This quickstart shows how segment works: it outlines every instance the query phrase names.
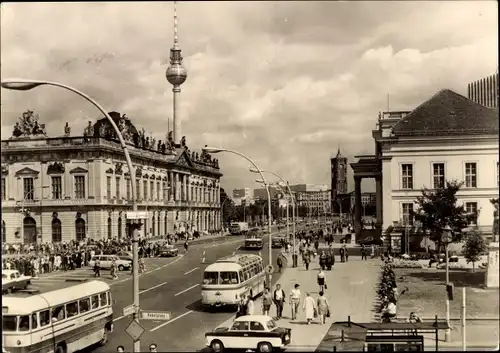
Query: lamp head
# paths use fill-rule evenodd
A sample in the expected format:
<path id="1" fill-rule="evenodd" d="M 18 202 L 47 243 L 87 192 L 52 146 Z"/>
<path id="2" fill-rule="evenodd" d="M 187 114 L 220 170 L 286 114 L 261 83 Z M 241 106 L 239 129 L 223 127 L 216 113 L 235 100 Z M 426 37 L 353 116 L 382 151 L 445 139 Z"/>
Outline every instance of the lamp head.
<path id="1" fill-rule="evenodd" d="M 4 79 L 6 80 L 2 80 L 0 84 L 2 88 L 13 90 L 21 91 L 25 91 L 30 90 L 37 87 L 41 85 L 47 84 L 46 82 L 34 80 L 20 79 Z"/>
<path id="2" fill-rule="evenodd" d="M 447 224 L 442 228 L 443 233 L 448 233 L 452 231 L 451 227 Z"/>
<path id="3" fill-rule="evenodd" d="M 256 169 L 252 167 L 250 167 L 249 170 L 250 172 L 255 173 L 259 173 L 259 170 Z"/>
<path id="4" fill-rule="evenodd" d="M 226 150 L 222 148 L 210 147 L 206 146 L 202 148 L 202 151 L 213 154 L 222 152 L 226 151 Z"/>
<path id="5" fill-rule="evenodd" d="M 265 182 L 261 179 L 256 179 L 255 182 L 263 184 L 265 184 Z"/>

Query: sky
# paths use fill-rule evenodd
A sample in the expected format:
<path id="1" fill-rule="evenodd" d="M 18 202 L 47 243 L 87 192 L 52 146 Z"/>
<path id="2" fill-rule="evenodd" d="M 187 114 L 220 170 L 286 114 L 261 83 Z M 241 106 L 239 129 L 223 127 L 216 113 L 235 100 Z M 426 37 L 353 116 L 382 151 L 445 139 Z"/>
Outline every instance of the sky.
<path id="1" fill-rule="evenodd" d="M 379 110 L 411 110 L 443 88 L 448 88 L 466 96 L 467 83 L 496 72 L 498 68 L 498 22 L 496 1 L 317 2 L 313 1 L 277 2 L 225 2 L 181 2 L 177 4 L 179 40 L 188 77 L 182 88 L 179 111 L 184 135 L 191 150 L 198 150 L 205 145 L 228 148 L 247 155 L 262 169 L 273 171 L 292 183 L 330 184 L 330 159 L 339 149 L 352 162 L 355 155 L 372 154 L 375 146 L 370 132 L 375 128 Z M 61 82 L 84 91 L 109 111 L 117 111 L 128 116 L 137 128 L 143 128 L 158 140 L 164 139 L 173 111 L 172 87 L 164 77 L 173 40 L 173 2 L 31 3 L 3 3 L 1 7 L 1 78 L 29 78 Z M 81 135 L 88 120 L 96 121 L 102 117 L 93 107 L 72 93 L 54 87 L 40 87 L 32 91 L 18 92 L 1 90 L 1 137 L 6 140 L 12 136 L 12 128 L 23 111 L 30 109 L 38 113 L 50 137 L 62 136 L 64 123 L 68 122 L 75 137 Z M 254 175 L 248 171 L 249 163 L 240 157 L 230 154 L 219 154 L 223 187 L 228 191 L 242 187 L 259 188 Z M 367 181 L 362 191 L 371 191 L 373 184 Z M 349 190 L 354 188 L 350 177 Z"/>

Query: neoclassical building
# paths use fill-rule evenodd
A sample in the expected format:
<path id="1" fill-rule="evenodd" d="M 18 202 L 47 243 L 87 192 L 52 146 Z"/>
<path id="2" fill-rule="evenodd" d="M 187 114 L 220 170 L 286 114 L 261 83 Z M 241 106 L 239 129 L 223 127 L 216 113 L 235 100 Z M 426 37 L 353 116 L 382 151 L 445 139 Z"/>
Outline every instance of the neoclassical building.
<path id="1" fill-rule="evenodd" d="M 458 203 L 463 205 L 467 212 L 476 215 L 470 226 L 478 227 L 484 234 L 491 234 L 494 220 L 494 208 L 489 199 L 498 198 L 499 190 L 499 124 L 498 111 L 484 106 L 448 89 L 443 89 L 411 111 L 397 111 L 380 113 L 377 128 L 372 132 L 376 147 L 375 155 L 357 156 L 358 161 L 351 164 L 354 172 L 356 205 L 361 205 L 361 179 L 373 177 L 376 181 L 377 218 L 380 231 L 384 232 L 390 226 L 400 227 L 413 226 L 412 210 L 417 209 L 416 198 L 421 195 L 421 188 L 435 189 L 444 185 L 446 181 L 456 180 L 463 182 L 463 186 L 457 194 Z M 355 225 L 357 234 L 360 230 L 361 208 L 356 206 Z"/>
<path id="2" fill-rule="evenodd" d="M 144 236 L 155 236 L 186 230 L 220 230 L 219 181 L 221 177 L 218 161 L 207 154 L 190 151 L 184 136 L 178 145 L 173 141 L 171 132 L 166 142 L 157 141 L 138 130 L 126 116 L 116 112 L 109 113 L 124 135 L 136 174 L 130 175 L 122 149 L 111 125 L 106 118 L 90 123 L 81 136 L 71 136 L 70 127 L 66 124 L 63 136 L 52 138 L 45 136 L 44 125 L 39 124 L 37 115 L 29 111 L 24 113 L 15 127 L 12 138 L 1 141 L 2 240 L 11 243 L 56 242 L 69 240 L 121 238 L 128 235 L 128 223 L 126 213 L 132 207 L 131 182 L 135 182 L 139 211 L 147 211 L 149 217 L 144 220 Z"/>

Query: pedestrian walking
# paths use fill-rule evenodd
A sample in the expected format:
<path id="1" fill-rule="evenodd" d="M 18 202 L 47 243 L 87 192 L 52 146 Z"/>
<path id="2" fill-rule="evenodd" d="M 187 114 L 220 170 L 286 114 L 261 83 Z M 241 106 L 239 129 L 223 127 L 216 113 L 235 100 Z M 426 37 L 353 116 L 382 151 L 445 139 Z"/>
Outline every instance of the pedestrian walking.
<path id="1" fill-rule="evenodd" d="M 268 316 L 270 316 L 270 309 L 273 302 L 273 298 L 271 294 L 269 293 L 269 289 L 267 288 L 265 288 L 262 297 L 262 314 Z"/>
<path id="2" fill-rule="evenodd" d="M 188 241 L 187 238 L 184 244 L 185 253 L 187 253 L 189 244 L 188 245 Z"/>
<path id="3" fill-rule="evenodd" d="M 330 317 L 330 309 L 329 304 L 326 297 L 325 298 L 324 293 L 325 292 L 321 291 L 319 292 L 319 296 L 317 299 L 318 316 L 321 324 L 325 324 L 327 316 L 328 317 Z"/>
<path id="4" fill-rule="evenodd" d="M 95 277 L 100 277 L 100 272 L 101 268 L 100 266 L 100 262 L 97 258 L 94 265 L 94 273 Z"/>
<path id="5" fill-rule="evenodd" d="M 327 289 L 327 286 L 325 282 L 325 274 L 323 271 L 323 269 L 320 269 L 317 276 L 317 281 L 319 286 L 319 290 L 320 292 L 324 292 L 325 289 Z"/>
<path id="6" fill-rule="evenodd" d="M 343 247 L 342 246 L 339 250 L 342 264 L 344 261 L 345 263 L 345 251 Z"/>
<path id="7" fill-rule="evenodd" d="M 349 258 L 348 251 L 348 250 L 345 244 L 343 245 L 344 253 L 345 262 L 348 262 L 348 256 Z"/>
<path id="8" fill-rule="evenodd" d="M 299 290 L 300 285 L 299 284 L 295 284 L 293 289 L 291 290 L 290 294 L 290 298 L 291 312 L 292 320 L 296 319 L 300 303 L 301 295 L 300 288 Z"/>
<path id="9" fill-rule="evenodd" d="M 254 302 L 251 297 L 250 295 L 247 296 L 246 311 L 246 315 L 253 315 L 254 313 Z"/>
<path id="10" fill-rule="evenodd" d="M 111 266 L 111 274 L 112 280 L 118 279 L 118 275 L 117 274 L 118 269 L 115 258 L 114 260 L 113 258 Z"/>
<path id="11" fill-rule="evenodd" d="M 361 260 L 367 260 L 367 250 L 364 245 L 362 245 L 361 252 Z"/>
<path id="12" fill-rule="evenodd" d="M 309 268 L 310 261 L 311 261 L 309 252 L 307 251 L 305 251 L 303 256 L 303 260 L 306 270 L 310 269 Z"/>
<path id="13" fill-rule="evenodd" d="M 277 259 L 277 264 L 279 273 L 281 273 L 283 265 L 283 262 L 280 254 L 279 256 L 278 254 Z"/>
<path id="14" fill-rule="evenodd" d="M 303 310 L 305 311 L 306 320 L 308 325 L 310 324 L 313 319 L 317 316 L 317 309 L 316 302 L 310 295 L 310 293 L 306 293 L 306 295 L 303 306 Z"/>
<path id="15" fill-rule="evenodd" d="M 276 316 L 277 320 L 282 318 L 283 309 L 285 300 L 285 292 L 281 288 L 280 284 L 276 284 L 276 288 L 273 295 L 274 305 L 275 303 L 277 315 Z"/>

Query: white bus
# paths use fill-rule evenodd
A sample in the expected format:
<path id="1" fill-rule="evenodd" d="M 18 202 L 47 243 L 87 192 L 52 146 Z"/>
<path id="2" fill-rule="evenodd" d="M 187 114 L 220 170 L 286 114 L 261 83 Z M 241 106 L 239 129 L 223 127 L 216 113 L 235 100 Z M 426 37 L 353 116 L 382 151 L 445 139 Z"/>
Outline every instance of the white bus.
<path id="1" fill-rule="evenodd" d="M 231 235 L 240 235 L 245 234 L 249 231 L 249 227 L 247 222 L 235 222 L 230 224 L 230 231 Z"/>
<path id="2" fill-rule="evenodd" d="M 38 352 L 71 353 L 91 346 L 97 343 L 104 345 L 107 341 L 109 332 L 113 330 L 113 317 L 112 300 L 109 285 L 102 281 L 91 281 L 85 283 L 41 294 L 24 297 L 3 296 L 2 301 L 2 336 L 4 352 Z"/>
<path id="3" fill-rule="evenodd" d="M 202 297 L 201 301 L 202 305 L 218 306 L 227 305 L 234 306 L 238 305 L 242 297 L 249 295 L 253 298 L 264 292 L 265 280 L 265 271 L 263 261 L 260 256 L 251 254 L 245 255 L 240 254 L 226 257 L 220 259 L 216 262 L 206 267 L 203 280 L 202 289 Z"/>

